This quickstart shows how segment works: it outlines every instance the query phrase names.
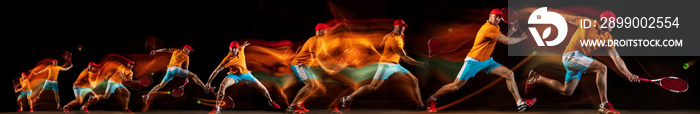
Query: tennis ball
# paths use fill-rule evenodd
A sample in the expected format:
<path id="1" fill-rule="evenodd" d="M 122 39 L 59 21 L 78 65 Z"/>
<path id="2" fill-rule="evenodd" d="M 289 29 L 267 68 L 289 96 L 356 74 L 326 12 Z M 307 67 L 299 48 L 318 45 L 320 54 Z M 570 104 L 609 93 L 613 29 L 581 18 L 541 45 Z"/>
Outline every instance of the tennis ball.
<path id="1" fill-rule="evenodd" d="M 154 75 L 154 73 L 150 73 L 150 75 Z"/>
<path id="2" fill-rule="evenodd" d="M 169 92 L 168 90 L 167 94 L 171 94 L 170 90 Z"/>
<path id="3" fill-rule="evenodd" d="M 533 51 L 532 54 L 533 55 L 537 55 L 537 51 Z"/>
<path id="4" fill-rule="evenodd" d="M 683 69 L 688 69 L 689 68 L 689 64 L 688 63 L 684 63 L 683 65 Z"/>
<path id="5" fill-rule="evenodd" d="M 199 100 L 195 103 L 200 104 L 201 104 L 201 101 Z"/>

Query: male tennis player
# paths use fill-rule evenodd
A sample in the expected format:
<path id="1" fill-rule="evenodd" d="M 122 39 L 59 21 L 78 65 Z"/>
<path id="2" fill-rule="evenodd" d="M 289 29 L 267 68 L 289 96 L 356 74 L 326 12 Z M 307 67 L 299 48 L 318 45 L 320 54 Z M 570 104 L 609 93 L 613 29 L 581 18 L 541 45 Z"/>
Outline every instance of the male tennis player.
<path id="1" fill-rule="evenodd" d="M 25 72 L 21 72 L 21 77 L 19 81 L 19 85 L 15 85 L 18 86 L 22 86 L 19 88 L 15 87 L 15 93 L 18 92 L 20 92 L 19 96 L 18 94 L 17 102 L 19 106 L 19 108 L 17 112 L 22 112 L 23 110 L 23 101 L 26 99 L 30 108 L 30 112 L 33 112 L 33 101 L 32 97 L 28 97 L 30 96 L 32 92 L 32 88 L 28 78 L 29 78 L 27 74 Z"/>
<path id="2" fill-rule="evenodd" d="M 215 78 L 218 73 L 226 68 L 230 69 L 229 70 L 228 75 L 224 78 L 217 93 L 217 106 L 209 113 L 220 113 L 221 109 L 220 106 L 226 93 L 226 89 L 230 86 L 239 82 L 245 81 L 250 86 L 260 91 L 268 100 L 269 106 L 279 110 L 280 106 L 271 98 L 269 93 L 265 86 L 256 79 L 247 68 L 245 60 L 245 55 L 244 50 L 246 46 L 251 45 L 246 41 L 243 45 L 239 45 L 238 41 L 232 41 L 229 46 L 229 52 L 227 55 L 217 68 L 213 71 L 208 80 L 205 87 L 210 87 L 211 81 Z"/>
<path id="3" fill-rule="evenodd" d="M 403 20 L 399 19 L 394 21 L 393 28 L 394 28 L 392 32 L 384 36 L 380 48 L 383 48 L 383 52 L 379 61 L 378 68 L 370 84 L 362 86 L 357 90 L 351 94 L 340 99 L 342 103 L 341 106 L 345 109 L 349 109 L 352 101 L 355 96 L 365 94 L 376 91 L 381 85 L 385 80 L 393 74 L 406 74 L 412 81 L 414 85 L 415 97 L 418 101 L 419 107 L 423 107 L 422 99 L 419 88 L 418 84 L 418 80 L 407 70 L 399 64 L 399 60 L 403 60 L 412 65 L 419 65 L 423 63 L 417 61 L 407 55 L 403 48 L 404 46 L 404 32 L 407 25 Z"/>
<path id="4" fill-rule="evenodd" d="M 527 38 L 526 34 L 522 33 L 520 37 L 509 37 L 502 34 L 498 25 L 502 18 L 503 12 L 499 9 L 492 9 L 489 15 L 489 18 L 483 26 L 479 30 L 475 38 L 474 44 L 472 48 L 469 52 L 459 73 L 454 82 L 447 84 L 442 87 L 427 100 L 429 112 L 435 112 L 437 111 L 435 106 L 437 98 L 449 93 L 455 92 L 465 84 L 469 78 L 474 77 L 477 72 L 484 71 L 488 74 L 493 75 L 497 75 L 505 78 L 508 88 L 516 102 L 519 111 L 523 111 L 535 104 L 536 98 L 528 99 L 521 98 L 519 94 L 517 84 L 514 79 L 514 74 L 510 69 L 493 60 L 491 56 L 497 42 L 501 42 L 508 45 L 517 43 Z"/>
<path id="5" fill-rule="evenodd" d="M 72 107 L 79 104 L 83 104 L 83 102 L 88 94 L 90 94 L 93 96 L 97 96 L 97 94 L 92 91 L 92 88 L 94 88 L 92 83 L 90 83 L 90 77 L 96 77 L 101 73 L 99 69 L 97 68 L 96 67 L 96 63 L 92 62 L 88 63 L 88 67 L 84 69 L 76 80 L 73 85 L 74 95 L 76 98 L 67 104 L 62 108 L 65 113 L 68 113 L 71 107 Z M 80 108 L 84 109 L 85 107 Z"/>
<path id="6" fill-rule="evenodd" d="M 185 77 L 194 80 L 196 84 L 203 88 L 206 94 L 210 91 L 210 88 L 205 85 L 197 76 L 197 75 L 193 73 L 188 70 L 189 62 L 189 53 L 193 51 L 190 45 L 185 45 L 182 49 L 172 48 L 165 48 L 151 51 L 150 54 L 153 55 L 160 52 L 168 52 L 172 53 L 170 61 L 167 67 L 167 71 L 161 83 L 153 87 L 151 91 L 147 94 L 142 96 L 143 103 L 146 103 L 145 107 L 148 107 L 148 102 L 151 95 L 162 88 L 170 81 L 175 77 Z M 144 111 L 148 109 L 144 108 Z"/>
<path id="7" fill-rule="evenodd" d="M 536 72 L 531 70 L 529 74 L 528 81 L 526 87 L 526 93 L 538 83 L 543 83 L 552 89 L 565 96 L 569 96 L 573 93 L 577 86 L 583 73 L 596 73 L 596 83 L 600 98 L 599 113 L 610 114 L 619 114 L 608 101 L 607 96 L 607 68 L 605 64 L 588 56 L 593 52 L 600 49 L 605 50 L 614 62 L 615 67 L 619 69 L 624 74 L 619 76 L 627 79 L 631 82 L 639 82 L 638 76 L 631 73 L 627 68 L 623 61 L 618 54 L 614 46 L 606 47 L 598 47 L 594 46 L 586 47 L 580 45 L 582 41 L 591 40 L 612 40 L 611 32 L 612 28 L 604 29 L 600 29 L 600 21 L 593 21 L 591 25 L 598 25 L 591 28 L 578 28 L 574 34 L 563 54 L 562 59 L 563 64 L 566 70 L 565 82 L 563 84 L 559 81 L 541 76 Z M 561 14 L 568 23 L 579 26 L 579 22 L 585 19 L 591 20 L 590 18 L 586 17 Z M 615 21 L 616 17 L 613 12 L 607 10 L 600 14 L 601 18 L 613 19 L 609 21 Z"/>
<path id="8" fill-rule="evenodd" d="M 321 85 L 314 73 L 309 70 L 313 66 L 319 66 L 313 61 L 318 61 L 316 52 L 317 50 L 317 40 L 325 37 L 327 33 L 327 29 L 331 29 L 327 25 L 322 23 L 318 23 L 315 28 L 316 35 L 308 39 L 301 48 L 295 57 L 291 62 L 291 68 L 292 70 L 299 80 L 305 84 L 305 86 L 301 88 L 292 102 L 292 104 L 288 107 L 286 111 L 292 113 L 304 113 L 309 111 L 304 107 L 303 102 L 314 92 L 318 90 Z"/>
<path id="9" fill-rule="evenodd" d="M 38 74 L 44 72 L 48 72 L 47 74 L 47 78 L 43 86 L 36 95 L 35 99 L 39 99 L 39 96 L 46 90 L 52 90 L 54 93 L 54 97 L 56 101 L 57 105 L 57 109 L 61 110 L 58 89 L 58 84 L 57 80 L 59 72 L 60 71 L 66 71 L 72 68 L 73 66 L 70 58 L 63 58 L 67 61 L 62 66 L 58 66 L 58 61 L 55 59 L 52 60 L 52 65 L 47 66 L 46 68 L 40 71 L 33 73 L 34 74 Z"/>
<path id="10" fill-rule="evenodd" d="M 91 97 L 85 105 L 80 109 L 87 113 L 87 107 L 92 105 L 96 103 L 100 100 L 102 99 L 106 99 L 110 98 L 111 94 L 115 93 L 117 90 L 121 93 L 127 95 L 120 99 L 121 101 L 123 107 L 125 108 L 122 110 L 127 112 L 132 113 L 128 107 L 128 105 L 130 97 L 130 93 L 127 88 L 122 83 L 133 82 L 133 71 L 131 70 L 135 65 L 136 64 L 132 61 L 127 61 L 129 62 L 125 65 L 127 66 L 122 65 L 118 66 L 115 71 L 113 75 L 107 77 L 108 81 L 107 80 L 106 88 L 104 94 Z"/>

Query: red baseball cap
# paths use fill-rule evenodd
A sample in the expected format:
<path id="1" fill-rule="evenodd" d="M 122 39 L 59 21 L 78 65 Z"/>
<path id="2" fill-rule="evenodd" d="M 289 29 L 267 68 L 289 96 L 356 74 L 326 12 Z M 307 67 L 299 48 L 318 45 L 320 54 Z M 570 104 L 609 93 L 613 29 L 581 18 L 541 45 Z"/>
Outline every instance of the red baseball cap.
<path id="1" fill-rule="evenodd" d="M 600 15 L 600 18 L 604 18 L 603 17 L 607 18 L 607 19 L 612 21 L 616 21 L 616 17 L 614 13 L 612 11 L 607 10 L 603 11 Z"/>
<path id="2" fill-rule="evenodd" d="M 90 63 L 87 65 L 92 66 L 97 66 L 96 63 L 92 62 L 88 62 Z"/>
<path id="3" fill-rule="evenodd" d="M 315 28 L 315 31 L 317 31 L 325 29 L 330 29 L 330 27 L 325 24 L 322 23 L 318 23 Z"/>
<path id="4" fill-rule="evenodd" d="M 393 25 L 399 25 L 407 27 L 407 25 L 403 20 L 399 19 L 395 20 Z"/>
<path id="5" fill-rule="evenodd" d="M 128 64 L 136 65 L 135 64 L 135 62 L 133 61 L 129 61 Z"/>
<path id="6" fill-rule="evenodd" d="M 52 58 L 52 62 L 57 62 L 59 60 L 53 59 Z"/>
<path id="7" fill-rule="evenodd" d="M 501 15 L 502 17 L 503 13 L 500 9 L 496 8 L 492 9 L 494 10 L 491 10 L 490 14 L 492 14 Z"/>
<path id="8" fill-rule="evenodd" d="M 231 42 L 229 47 L 232 47 L 239 48 L 239 43 L 237 41 L 233 41 Z M 317 26 L 317 28 L 318 28 L 318 27 Z"/>
<path id="9" fill-rule="evenodd" d="M 26 76 L 27 75 L 24 71 L 23 73 L 22 71 L 21 76 Z"/>
<path id="10" fill-rule="evenodd" d="M 182 48 L 185 49 L 185 48 L 191 50 L 189 51 L 193 51 L 193 50 L 190 45 L 186 45 Z"/>

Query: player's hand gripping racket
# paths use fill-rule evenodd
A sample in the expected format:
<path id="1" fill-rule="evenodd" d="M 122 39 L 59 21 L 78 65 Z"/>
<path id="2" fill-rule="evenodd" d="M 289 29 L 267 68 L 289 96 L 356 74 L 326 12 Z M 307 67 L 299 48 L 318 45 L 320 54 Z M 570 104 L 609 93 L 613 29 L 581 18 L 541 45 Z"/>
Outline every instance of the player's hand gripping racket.
<path id="1" fill-rule="evenodd" d="M 20 81 L 20 77 L 18 77 L 12 80 L 13 81 L 13 85 L 15 89 L 20 89 L 20 84 L 21 86 Z"/>
<path id="2" fill-rule="evenodd" d="M 687 91 L 689 87 L 686 81 L 677 77 L 669 76 L 661 78 L 657 79 L 654 79 L 638 78 L 641 82 L 650 82 L 654 83 L 659 86 L 663 88 L 672 92 L 678 93 Z"/>

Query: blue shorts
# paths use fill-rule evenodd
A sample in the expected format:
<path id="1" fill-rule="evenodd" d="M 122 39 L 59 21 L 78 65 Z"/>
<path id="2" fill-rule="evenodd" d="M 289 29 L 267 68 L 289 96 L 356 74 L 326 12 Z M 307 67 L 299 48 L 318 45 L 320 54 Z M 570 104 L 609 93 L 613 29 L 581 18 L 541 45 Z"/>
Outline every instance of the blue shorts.
<path id="1" fill-rule="evenodd" d="M 479 61 L 471 57 L 467 57 L 465 60 L 463 65 L 462 68 L 458 74 L 457 79 L 464 80 L 466 80 L 470 78 L 475 76 L 478 72 L 483 70 L 486 69 L 486 73 L 487 75 L 490 71 L 491 70 L 500 66 L 502 66 L 501 64 L 495 61 L 494 61 L 492 57 L 487 60 L 483 61 Z"/>
<path id="2" fill-rule="evenodd" d="M 390 78 L 391 74 L 398 72 L 407 74 L 410 73 L 410 72 L 399 64 L 393 63 L 379 63 L 378 66 L 378 68 L 373 78 L 373 79 L 386 80 L 389 76 Z"/>
<path id="3" fill-rule="evenodd" d="M 168 66 L 167 71 L 162 81 L 170 81 L 175 77 L 184 77 L 188 75 L 189 73 L 189 71 L 185 69 L 180 68 L 182 67 L 178 67 L 172 66 L 174 67 L 169 67 Z"/>
<path id="4" fill-rule="evenodd" d="M 562 58 L 562 62 L 566 70 L 566 73 L 565 82 L 569 82 L 571 80 L 575 78 L 580 80 L 580 79 L 582 75 L 589 67 L 593 60 L 593 58 L 587 56 L 577 51 L 573 51 L 563 54 Z"/>
<path id="5" fill-rule="evenodd" d="M 58 91 L 58 82 L 56 81 L 52 81 L 46 80 L 44 84 L 43 89 L 47 89 L 55 91 Z"/>
<path id="6" fill-rule="evenodd" d="M 235 84 L 241 81 L 247 81 L 247 85 L 248 84 L 251 82 L 257 82 L 258 80 L 254 77 L 253 76 L 250 72 L 242 74 L 238 74 L 228 73 L 228 75 L 224 78 L 230 78 L 235 80 L 237 82 L 233 83 Z"/>
<path id="7" fill-rule="evenodd" d="M 32 92 L 30 91 L 21 91 L 21 92 L 18 96 L 18 98 L 25 97 L 31 95 Z"/>
<path id="8" fill-rule="evenodd" d="M 88 94 L 93 92 L 92 89 L 88 88 L 84 88 L 75 86 L 73 86 L 74 94 L 77 97 L 84 97 Z"/>
<path id="9" fill-rule="evenodd" d="M 107 84 L 106 90 L 108 91 L 106 92 L 113 93 L 114 93 L 116 89 L 121 88 L 126 88 L 123 84 L 114 82 L 110 80 L 109 80 Z"/>
<path id="10" fill-rule="evenodd" d="M 310 66 L 302 65 L 290 65 L 292 70 L 297 77 L 298 77 L 299 81 L 300 82 L 309 79 L 317 79 L 317 78 L 313 72 L 310 72 Z"/>

